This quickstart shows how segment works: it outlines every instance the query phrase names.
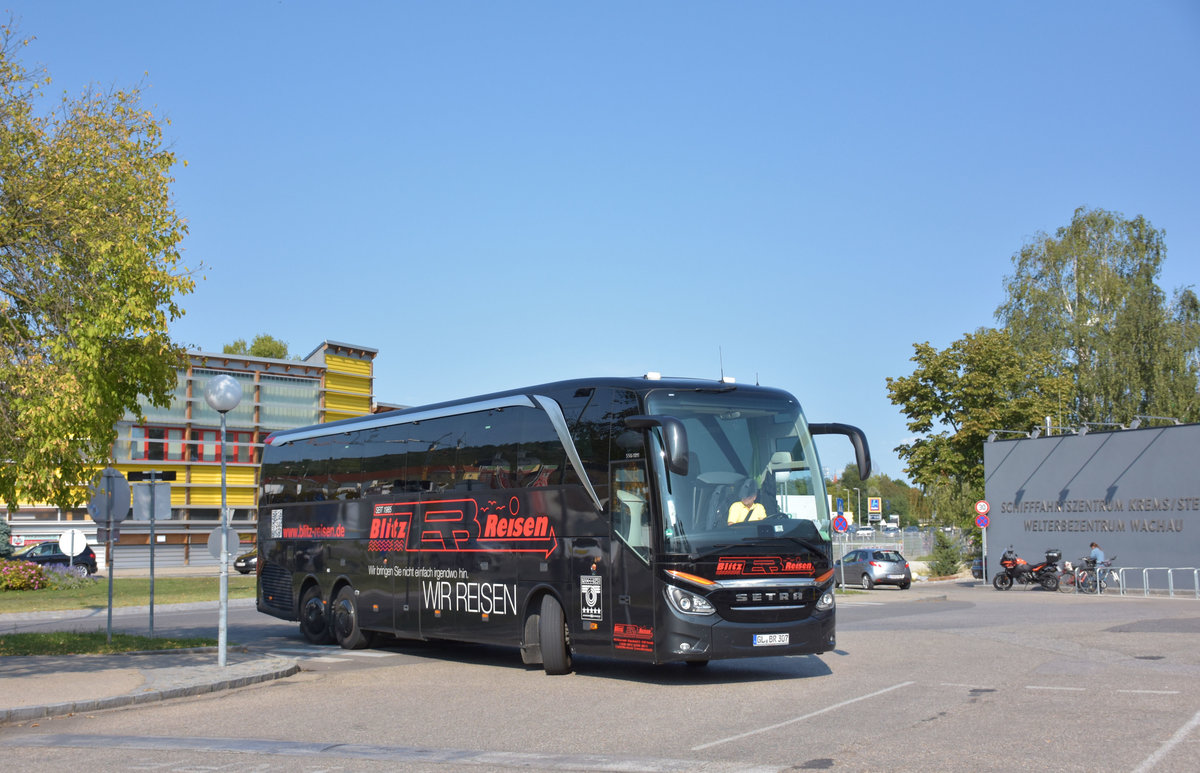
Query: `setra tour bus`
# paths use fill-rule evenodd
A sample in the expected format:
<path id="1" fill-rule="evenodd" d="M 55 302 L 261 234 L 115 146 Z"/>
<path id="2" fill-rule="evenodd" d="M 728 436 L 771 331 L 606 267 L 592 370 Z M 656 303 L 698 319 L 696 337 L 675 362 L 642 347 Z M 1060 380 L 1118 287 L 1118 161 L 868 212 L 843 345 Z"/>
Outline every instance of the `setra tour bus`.
<path id="1" fill-rule="evenodd" d="M 647 377 L 572 380 L 273 433 L 264 444 L 259 505 L 257 609 L 298 624 L 310 642 L 364 648 L 378 635 L 421 640 L 438 639 L 519 646 L 523 661 L 553 674 L 569 672 L 576 654 L 658 663 L 705 664 L 712 659 L 823 653 L 836 647 L 829 507 L 812 435 L 846 434 L 854 445 L 861 478 L 870 476 L 869 449 L 861 431 L 846 424 L 808 424 L 795 397 L 779 389 L 720 382 Z"/>

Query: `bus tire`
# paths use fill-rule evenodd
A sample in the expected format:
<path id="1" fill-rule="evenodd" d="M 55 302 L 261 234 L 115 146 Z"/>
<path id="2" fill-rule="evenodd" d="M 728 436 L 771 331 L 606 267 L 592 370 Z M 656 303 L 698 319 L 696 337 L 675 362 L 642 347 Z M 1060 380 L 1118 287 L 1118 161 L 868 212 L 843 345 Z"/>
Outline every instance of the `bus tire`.
<path id="1" fill-rule="evenodd" d="M 528 666 L 542 666 L 542 660 L 540 645 L 540 614 L 536 611 L 531 611 L 527 615 L 525 620 L 521 653 L 523 663 Z"/>
<path id="2" fill-rule="evenodd" d="M 369 639 L 359 627 L 357 619 L 356 605 L 352 586 L 345 585 L 338 592 L 332 608 L 332 627 L 337 640 L 342 648 L 351 650 L 365 648 L 369 643 Z"/>
<path id="3" fill-rule="evenodd" d="M 570 672 L 572 663 L 563 610 L 558 601 L 550 593 L 542 597 L 540 613 L 539 626 L 540 648 L 545 672 L 550 675 L 565 674 Z"/>
<path id="4" fill-rule="evenodd" d="M 333 642 L 334 638 L 329 623 L 327 612 L 321 596 L 320 587 L 314 584 L 305 591 L 302 597 L 299 614 L 300 620 L 299 624 L 300 630 L 305 639 L 314 644 L 321 645 L 327 645 Z"/>

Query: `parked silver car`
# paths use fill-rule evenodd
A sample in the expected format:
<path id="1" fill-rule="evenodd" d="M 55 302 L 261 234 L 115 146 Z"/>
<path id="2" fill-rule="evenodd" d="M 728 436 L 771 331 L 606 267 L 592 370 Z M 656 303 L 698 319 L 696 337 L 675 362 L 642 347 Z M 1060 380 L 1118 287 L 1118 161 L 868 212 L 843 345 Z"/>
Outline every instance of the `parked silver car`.
<path id="1" fill-rule="evenodd" d="M 870 548 L 849 551 L 840 561 L 835 562 L 835 579 L 838 584 L 852 585 L 856 584 L 867 590 L 878 584 L 898 585 L 901 590 L 910 588 L 911 582 L 911 570 L 908 563 L 898 551 Z"/>

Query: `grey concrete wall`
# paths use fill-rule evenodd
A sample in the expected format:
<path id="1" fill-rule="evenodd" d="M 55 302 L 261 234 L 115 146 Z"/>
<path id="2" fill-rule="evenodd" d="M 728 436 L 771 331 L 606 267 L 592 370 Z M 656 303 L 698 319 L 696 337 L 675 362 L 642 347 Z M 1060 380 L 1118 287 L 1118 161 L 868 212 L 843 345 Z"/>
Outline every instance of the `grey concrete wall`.
<path id="1" fill-rule="evenodd" d="M 1040 560 L 1047 548 L 1061 548 L 1065 560 L 1074 561 L 1088 553 L 1090 541 L 1098 542 L 1109 558 L 1117 557 L 1114 567 L 1200 567 L 1200 425 L 1187 425 L 1000 441 L 985 444 L 986 497 L 991 507 L 987 532 L 988 576 L 992 576 L 1001 553 L 1011 544 L 1026 561 Z"/>

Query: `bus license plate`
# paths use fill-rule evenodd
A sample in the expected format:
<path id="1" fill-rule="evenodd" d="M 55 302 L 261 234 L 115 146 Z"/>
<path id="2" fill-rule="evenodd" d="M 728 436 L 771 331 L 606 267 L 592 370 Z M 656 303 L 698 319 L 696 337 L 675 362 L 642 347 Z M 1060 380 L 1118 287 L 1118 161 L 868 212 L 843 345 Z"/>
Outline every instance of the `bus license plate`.
<path id="1" fill-rule="evenodd" d="M 753 646 L 770 646 L 789 645 L 789 633 L 773 633 L 771 634 L 754 634 Z"/>

